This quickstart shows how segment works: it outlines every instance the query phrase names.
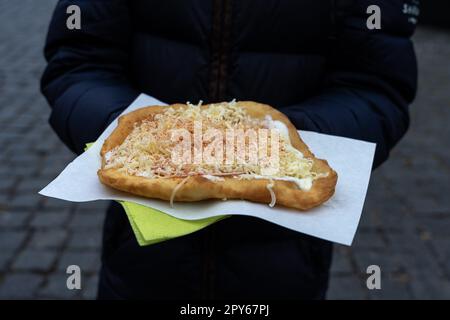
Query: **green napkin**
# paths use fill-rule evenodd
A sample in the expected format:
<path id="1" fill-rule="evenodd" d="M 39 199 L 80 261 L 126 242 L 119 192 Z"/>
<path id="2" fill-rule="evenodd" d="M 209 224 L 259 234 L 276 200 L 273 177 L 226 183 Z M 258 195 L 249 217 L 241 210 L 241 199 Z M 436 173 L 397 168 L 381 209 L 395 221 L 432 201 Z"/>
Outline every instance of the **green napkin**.
<path id="1" fill-rule="evenodd" d="M 167 240 L 189 234 L 204 228 L 215 222 L 228 217 L 227 215 L 222 216 L 218 216 L 197 220 L 186 220 L 178 219 L 156 209 L 131 202 L 123 201 L 118 201 L 124 209 L 128 218 L 137 240 L 140 246 L 150 245 Z M 92 144 L 92 143 L 85 145 L 87 150 Z"/>
<path id="2" fill-rule="evenodd" d="M 153 244 L 192 233 L 222 219 L 228 216 L 218 216 L 197 220 L 183 220 L 172 217 L 161 211 L 135 203 L 123 201 L 119 201 L 125 210 L 139 245 L 143 246 Z"/>

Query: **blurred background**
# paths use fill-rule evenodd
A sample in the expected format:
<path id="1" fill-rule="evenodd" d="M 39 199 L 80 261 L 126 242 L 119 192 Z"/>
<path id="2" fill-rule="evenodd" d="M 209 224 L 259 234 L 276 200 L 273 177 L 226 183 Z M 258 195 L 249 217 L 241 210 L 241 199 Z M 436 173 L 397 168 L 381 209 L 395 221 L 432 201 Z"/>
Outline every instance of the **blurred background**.
<path id="1" fill-rule="evenodd" d="M 47 121 L 50 110 L 39 91 L 39 80 L 45 64 L 42 52 L 47 27 L 56 0 L 0 0 L 0 299 L 24 298 L 29 299 L 95 299 L 100 259 L 101 230 L 106 202 L 77 204 L 40 197 L 37 192 L 55 177 L 74 158 L 51 130 Z M 389 160 L 373 173 L 364 210 L 357 235 L 351 247 L 336 245 L 329 294 L 329 299 L 450 299 L 450 95 L 450 2 L 446 0 L 422 0 L 422 17 L 414 39 L 419 65 L 419 90 L 417 98 L 411 108 L 411 127 L 406 136 L 393 151 Z M 78 264 L 83 271 L 82 290 L 67 290 L 65 268 L 71 264 Z M 368 290 L 366 286 L 366 267 L 372 264 L 380 265 L 382 275 L 381 290 Z"/>

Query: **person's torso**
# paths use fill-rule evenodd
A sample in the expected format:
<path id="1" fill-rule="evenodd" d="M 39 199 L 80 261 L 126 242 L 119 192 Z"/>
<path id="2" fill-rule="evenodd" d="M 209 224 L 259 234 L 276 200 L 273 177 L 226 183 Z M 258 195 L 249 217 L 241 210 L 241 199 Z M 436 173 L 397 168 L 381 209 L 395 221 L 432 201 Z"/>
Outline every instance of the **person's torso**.
<path id="1" fill-rule="evenodd" d="M 314 0 L 284 1 L 273 0 L 261 1 L 199 0 L 195 1 L 173 0 L 162 1 L 150 0 L 135 0 L 130 2 L 131 17 L 133 22 L 132 51 L 130 58 L 132 79 L 140 90 L 168 103 L 202 100 L 208 102 L 230 100 L 234 98 L 241 100 L 252 100 L 270 104 L 278 107 L 300 102 L 318 91 L 324 76 L 334 17 L 334 0 L 318 1 Z"/>
<path id="2" fill-rule="evenodd" d="M 167 103 L 184 102 L 214 102 L 234 99 L 259 101 L 278 107 L 300 102 L 318 91 L 324 79 L 332 28 L 333 14 L 332 0 L 275 1 L 175 0 L 134 0 L 130 2 L 133 26 L 130 76 L 136 88 Z M 257 219 L 239 216 L 226 219 L 193 234 L 148 247 L 138 247 L 123 212 L 109 212 L 105 231 L 104 252 L 105 278 L 112 278 L 110 286 L 122 288 L 124 296 L 150 295 L 148 288 L 153 287 L 158 296 L 174 297 L 174 290 L 169 284 L 177 285 L 176 296 L 207 297 L 282 297 L 311 298 L 324 296 L 331 256 L 331 244 Z"/>

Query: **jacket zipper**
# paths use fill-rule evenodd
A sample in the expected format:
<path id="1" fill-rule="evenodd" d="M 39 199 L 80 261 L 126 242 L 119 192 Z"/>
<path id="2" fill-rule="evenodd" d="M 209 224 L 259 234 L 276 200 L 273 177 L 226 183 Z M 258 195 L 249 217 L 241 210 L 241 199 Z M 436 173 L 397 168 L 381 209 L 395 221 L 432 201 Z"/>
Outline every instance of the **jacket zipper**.
<path id="1" fill-rule="evenodd" d="M 210 102 L 218 102 L 226 99 L 226 88 L 228 68 L 229 53 L 231 29 L 231 0 L 214 0 L 213 5 L 212 30 L 211 39 L 211 63 L 210 68 L 209 99 Z M 204 287 L 203 295 L 205 299 L 214 299 L 214 293 L 215 270 L 214 259 L 214 226 L 210 226 L 205 230 L 204 239 L 204 259 L 203 263 L 204 269 Z"/>
<path id="2" fill-rule="evenodd" d="M 226 85 L 228 73 L 228 67 L 231 27 L 231 0 L 214 0 L 213 7 L 212 36 L 211 34 L 211 63 L 209 89 L 209 100 L 213 102 L 223 101 L 226 97 Z"/>

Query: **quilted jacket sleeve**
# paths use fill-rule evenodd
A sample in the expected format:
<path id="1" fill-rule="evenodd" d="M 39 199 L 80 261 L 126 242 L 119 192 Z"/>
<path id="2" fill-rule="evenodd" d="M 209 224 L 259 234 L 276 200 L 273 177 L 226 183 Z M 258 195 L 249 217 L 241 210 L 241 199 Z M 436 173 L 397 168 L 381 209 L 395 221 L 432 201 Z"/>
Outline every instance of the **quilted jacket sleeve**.
<path id="1" fill-rule="evenodd" d="M 41 80 L 41 89 L 52 108 L 50 123 L 61 139 L 74 151 L 78 153 L 82 152 L 86 143 L 94 141 L 101 133 L 114 115 L 125 107 L 137 97 L 138 93 L 131 84 L 127 75 L 128 65 L 128 46 L 130 39 L 130 21 L 127 3 L 123 0 L 104 1 L 100 0 L 73 0 L 69 1 L 61 0 L 57 5 L 50 25 L 45 48 L 45 54 L 48 64 Z M 74 4 L 79 6 L 81 10 L 81 29 L 70 30 L 66 27 L 67 7 Z"/>
<path id="2" fill-rule="evenodd" d="M 286 113 L 298 128 L 371 141 L 377 144 L 374 167 L 380 165 L 388 156 L 390 150 L 406 132 L 409 124 L 408 104 L 412 102 L 416 92 L 417 71 L 416 60 L 413 45 L 410 39 L 415 27 L 415 17 L 410 9 L 419 5 L 417 0 L 358 0 L 340 8 L 340 12 L 337 30 L 329 59 L 329 66 L 324 86 L 318 95 L 295 105 L 285 106 L 281 110 Z M 369 15 L 365 11 L 373 3 L 381 8 L 381 30 L 369 30 L 365 24 Z"/>

